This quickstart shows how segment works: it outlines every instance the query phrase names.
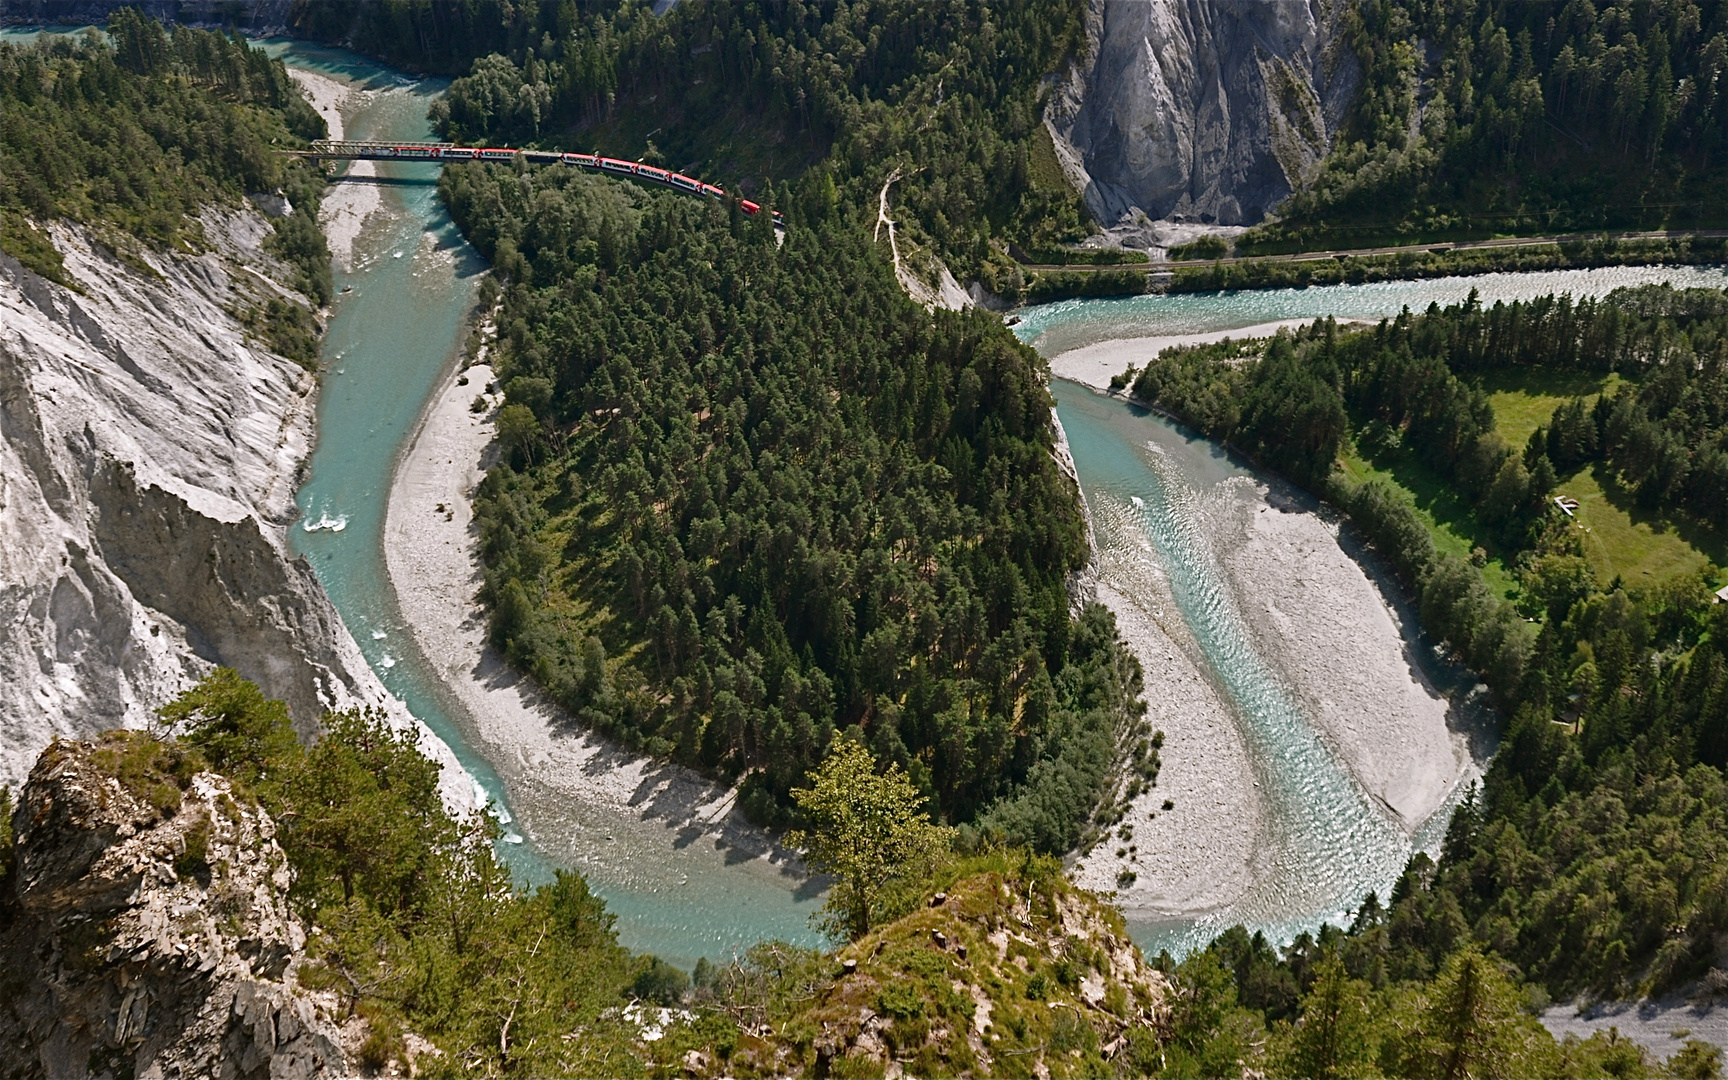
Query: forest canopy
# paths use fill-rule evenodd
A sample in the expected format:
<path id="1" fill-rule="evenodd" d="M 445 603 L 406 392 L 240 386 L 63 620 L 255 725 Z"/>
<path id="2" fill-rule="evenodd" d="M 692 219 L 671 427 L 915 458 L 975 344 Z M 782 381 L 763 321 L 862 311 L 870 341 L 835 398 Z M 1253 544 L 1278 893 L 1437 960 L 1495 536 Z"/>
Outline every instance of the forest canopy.
<path id="1" fill-rule="evenodd" d="M 974 0 L 956 3 L 762 4 L 694 0 L 656 17 L 647 3 L 585 6 L 549 3 L 438 5 L 317 3 L 298 8 L 301 27 L 333 39 L 344 36 L 396 62 L 460 75 L 431 111 L 435 127 L 452 139 L 592 150 L 677 169 L 756 197 L 773 188 L 783 212 L 819 218 L 835 205 L 874 209 L 885 180 L 898 173 L 890 195 L 904 246 L 940 256 L 964 282 L 976 279 L 1001 296 L 1018 300 L 1025 282 L 1008 248 L 1043 249 L 1082 238 L 1091 230 L 1080 198 L 1064 178 L 1041 120 L 1046 75 L 1061 69 L 1082 45 L 1083 5 L 1052 0 L 1000 5 Z M 793 201 L 782 187 L 808 175 L 817 180 Z"/>
<path id="2" fill-rule="evenodd" d="M 1268 251 L 1320 246 L 1355 246 L 1457 235 L 1563 232 L 1607 228 L 1720 227 L 1728 222 L 1728 9 L 1720 0 L 1594 4 L 1584 0 L 1541 3 L 1465 0 L 1368 0 L 1345 7 L 1345 36 L 1363 71 L 1363 85 L 1334 148 L 1315 177 L 1276 211 L 1279 219 L 1250 233 L 1242 246 Z"/>
<path id="3" fill-rule="evenodd" d="M 476 494 L 495 642 L 583 722 L 648 750 L 747 781 L 745 806 L 770 820 L 841 730 L 853 730 L 883 762 L 897 763 L 948 821 L 968 821 L 1003 798 L 1028 800 L 999 827 L 1056 850 L 1071 846 L 1094 809 L 1109 804 L 1121 753 L 1154 770 L 1139 716 L 1137 666 L 1124 659 L 1107 611 L 1070 616 L 1066 579 L 1088 554 L 1075 484 L 1057 467 L 1044 362 L 986 313 L 929 312 L 908 300 L 854 217 L 830 216 L 777 236 L 765 216 L 749 222 L 732 209 L 569 171 L 464 166 L 446 169 L 441 188 L 456 220 L 506 281 L 497 318 L 496 376 L 506 395 L 498 423 L 509 454 Z"/>
<path id="4" fill-rule="evenodd" d="M 278 62 L 234 36 L 182 26 L 171 32 L 129 7 L 110 15 L 110 45 L 94 34 L 77 39 L 47 34 L 28 47 L 0 42 L 0 236 L 7 252 L 44 275 L 61 280 L 60 258 L 40 228 L 60 218 L 113 228 L 116 245 L 131 239 L 197 251 L 204 243 L 198 214 L 212 200 L 237 205 L 245 194 L 284 192 L 295 212 L 276 220 L 267 247 L 298 270 L 297 286 L 318 305 L 328 301 L 331 290 L 330 256 L 316 217 L 323 178 L 310 167 L 273 153 L 325 135 L 325 124 Z M 309 362 L 316 353 L 308 334 L 294 334 L 294 358 Z M 311 320 L 278 313 L 296 327 Z"/>
<path id="5" fill-rule="evenodd" d="M 1707 577 L 1693 574 L 1635 583 L 1597 578 L 1585 557 L 1584 534 L 1549 498 L 1584 470 L 1603 470 L 1633 502 L 1677 528 L 1722 529 L 1723 454 L 1728 431 L 1728 293 L 1660 287 L 1620 290 L 1599 301 L 1551 297 L 1484 308 L 1475 301 L 1400 317 L 1352 334 L 1324 322 L 1273 343 L 1260 360 L 1234 364 L 1234 345 L 1169 351 L 1138 376 L 1134 392 L 1237 444 L 1341 506 L 1419 601 L 1424 627 L 1484 675 L 1509 723 L 1480 795 L 1457 811 L 1439 864 L 1417 859 L 1384 906 L 1371 896 L 1349 937 L 1333 942 L 1350 976 L 1378 988 L 1428 979 L 1462 943 L 1494 952 L 1558 999 L 1586 991 L 1613 996 L 1671 988 L 1706 972 L 1728 921 L 1728 784 L 1728 605 L 1713 604 Z M 1346 448 L 1375 461 L 1411 457 L 1458 496 L 1517 578 L 1517 598 L 1498 596 L 1473 562 L 1441 551 L 1403 492 L 1380 479 L 1355 482 L 1332 463 Z M 1614 393 L 1562 402 L 1522 446 L 1507 443 L 1480 377 L 1518 370 L 1614 373 L 1623 381 Z M 1319 947 L 1311 939 L 1263 962 L 1300 975 Z M 1275 423 L 1257 403 L 1270 396 L 1282 404 Z"/>

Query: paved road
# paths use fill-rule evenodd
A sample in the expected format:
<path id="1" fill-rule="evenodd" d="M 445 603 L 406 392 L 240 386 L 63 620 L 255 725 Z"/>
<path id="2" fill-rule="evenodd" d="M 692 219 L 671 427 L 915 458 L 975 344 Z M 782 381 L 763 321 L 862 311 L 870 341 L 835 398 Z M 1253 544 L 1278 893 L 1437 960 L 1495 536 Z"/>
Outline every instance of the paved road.
<path id="1" fill-rule="evenodd" d="M 1661 231 L 1593 232 L 1426 244 L 1306 252 L 1274 255 L 1261 255 L 1214 259 L 1178 260 L 1110 265 L 1081 265 L 1025 264 L 1024 269 L 1047 271 L 1065 271 L 1087 273 L 1118 270 L 1143 270 L 1149 273 L 1164 272 L 1187 268 L 1201 268 L 1247 262 L 1298 262 L 1426 252 L 1431 253 L 1551 245 L 1567 241 L 1597 239 L 1663 239 L 1728 237 L 1728 230 L 1669 230 Z"/>

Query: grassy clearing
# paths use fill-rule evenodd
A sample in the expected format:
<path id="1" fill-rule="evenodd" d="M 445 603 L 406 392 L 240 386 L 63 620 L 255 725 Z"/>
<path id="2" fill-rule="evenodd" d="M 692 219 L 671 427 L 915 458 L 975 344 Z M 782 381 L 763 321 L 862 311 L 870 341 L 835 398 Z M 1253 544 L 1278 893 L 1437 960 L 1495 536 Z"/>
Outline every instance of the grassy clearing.
<path id="1" fill-rule="evenodd" d="M 1549 422 L 1556 408 L 1575 397 L 1584 397 L 1590 402 L 1602 394 L 1612 395 L 1623 380 L 1617 372 L 1605 375 L 1599 373 L 1529 368 L 1510 368 L 1489 373 L 1479 381 L 1489 395 L 1498 430 L 1511 446 L 1521 449 L 1535 430 Z"/>
<path id="2" fill-rule="evenodd" d="M 1580 505 L 1573 525 L 1583 533 L 1585 553 L 1600 583 L 1607 584 L 1617 575 L 1630 587 L 1653 584 L 1680 575 L 1693 573 L 1712 563 L 1728 563 L 1728 553 L 1722 539 L 1694 527 L 1678 526 L 1636 506 L 1632 493 L 1621 485 L 1610 469 L 1599 463 L 1561 481 L 1556 493 L 1576 499 Z"/>
<path id="3" fill-rule="evenodd" d="M 1728 563 L 1728 544 L 1705 529 L 1671 523 L 1661 516 L 1638 508 L 1631 492 L 1624 489 L 1609 467 L 1598 463 L 1562 480 L 1555 493 L 1579 500 L 1579 509 L 1573 526 L 1581 531 L 1586 553 L 1599 581 L 1606 586 L 1618 574 L 1628 586 L 1636 587 L 1695 572 L 1711 562 Z M 1534 430 L 1548 423 L 1556 407 L 1575 397 L 1594 398 L 1615 393 L 1623 380 L 1620 375 L 1520 367 L 1491 372 L 1481 380 L 1495 414 L 1497 428 L 1510 445 L 1521 448 Z"/>
<path id="4" fill-rule="evenodd" d="M 1518 593 L 1518 585 L 1489 532 L 1478 523 L 1465 502 L 1429 469 L 1406 451 L 1379 453 L 1371 461 L 1362 455 L 1354 445 L 1341 448 L 1339 459 L 1346 474 L 1356 484 L 1371 479 L 1379 479 L 1413 507 L 1418 517 L 1428 529 L 1437 551 L 1470 560 L 1475 549 L 1481 548 L 1487 558 L 1481 569 L 1486 584 L 1498 595 L 1510 598 Z"/>

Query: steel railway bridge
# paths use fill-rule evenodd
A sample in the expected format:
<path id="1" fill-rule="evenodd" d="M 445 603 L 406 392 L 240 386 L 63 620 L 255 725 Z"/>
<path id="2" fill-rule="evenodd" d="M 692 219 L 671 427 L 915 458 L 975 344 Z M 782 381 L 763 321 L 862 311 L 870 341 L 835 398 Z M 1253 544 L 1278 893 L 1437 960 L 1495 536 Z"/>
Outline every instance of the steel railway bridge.
<path id="1" fill-rule="evenodd" d="M 544 150 L 465 147 L 443 142 L 372 142 L 337 140 L 320 140 L 312 143 L 309 150 L 278 151 L 285 155 L 321 162 L 327 160 L 360 160 L 442 164 L 449 162 L 482 161 L 508 163 L 519 159 L 531 164 L 572 166 L 656 183 L 695 195 L 721 199 L 728 197 L 724 189 L 672 171 L 643 163 L 597 155 Z M 759 204 L 741 197 L 738 202 L 743 213 L 753 216 L 761 211 Z M 772 213 L 775 226 L 784 228 L 784 217 L 777 211 Z"/>

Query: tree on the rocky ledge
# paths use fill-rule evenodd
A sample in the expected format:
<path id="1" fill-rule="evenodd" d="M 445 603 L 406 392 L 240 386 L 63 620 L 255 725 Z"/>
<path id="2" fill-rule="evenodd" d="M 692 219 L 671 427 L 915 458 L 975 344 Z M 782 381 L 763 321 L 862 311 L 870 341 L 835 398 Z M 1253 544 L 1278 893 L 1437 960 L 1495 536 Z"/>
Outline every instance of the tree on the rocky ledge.
<path id="1" fill-rule="evenodd" d="M 838 738 L 822 763 L 811 775 L 811 786 L 791 791 L 807 827 L 790 833 L 787 843 L 800 850 L 810 871 L 836 878 L 823 910 L 823 926 L 837 938 L 858 939 L 894 912 L 889 911 L 914 882 L 922 881 L 950 847 L 953 829 L 933 823 L 922 809 L 923 797 L 896 764 L 878 775 L 870 752 L 856 741 Z"/>

